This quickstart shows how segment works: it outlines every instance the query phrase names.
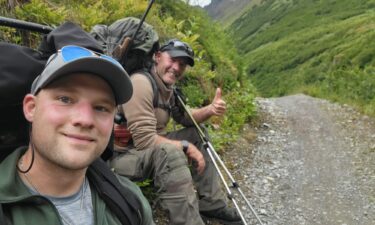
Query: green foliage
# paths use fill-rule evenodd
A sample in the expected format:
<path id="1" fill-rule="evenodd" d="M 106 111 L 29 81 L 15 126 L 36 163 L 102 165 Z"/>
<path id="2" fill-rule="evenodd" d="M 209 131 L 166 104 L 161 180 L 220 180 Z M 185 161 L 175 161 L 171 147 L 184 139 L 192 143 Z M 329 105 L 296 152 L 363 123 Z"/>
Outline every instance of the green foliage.
<path id="1" fill-rule="evenodd" d="M 226 115 L 222 118 L 215 117 L 211 119 L 210 134 L 212 134 L 211 138 L 216 145 L 218 149 L 227 145 L 236 140 L 238 136 L 238 132 L 242 125 L 250 121 L 255 112 L 254 97 L 255 99 L 255 88 L 247 81 L 244 89 L 238 88 L 239 89 L 234 89 L 229 93 L 226 94 L 225 99 L 227 103 L 227 111 Z M 221 129 L 215 129 L 216 125 L 220 125 Z"/>
<path id="2" fill-rule="evenodd" d="M 186 73 L 185 79 L 182 83 L 182 88 L 187 97 L 189 106 L 198 107 L 210 103 L 214 96 L 216 87 L 221 87 L 224 94 L 224 98 L 228 103 L 228 112 L 224 118 L 213 118 L 211 121 L 214 126 L 210 126 L 214 144 L 221 147 L 233 140 L 238 133 L 239 129 L 251 116 L 255 114 L 255 108 L 253 104 L 255 89 L 246 80 L 242 67 L 242 61 L 237 52 L 232 38 L 226 34 L 221 28 L 219 24 L 213 23 L 211 19 L 198 8 L 192 8 L 180 1 L 164 0 L 160 9 L 162 13 L 161 16 L 165 26 L 175 31 L 171 34 L 166 35 L 167 38 L 173 37 L 177 37 L 189 43 L 195 51 L 196 59 L 196 65 Z"/>
<path id="3" fill-rule="evenodd" d="M 375 45 L 374 41 L 375 35 L 375 5 L 373 0 L 342 0 L 338 1 L 332 0 L 321 1 L 317 0 L 296 0 L 292 1 L 280 0 L 266 0 L 261 4 L 237 19 L 230 28 L 230 32 L 234 34 L 237 45 L 244 57 L 247 66 L 246 70 L 254 84 L 263 96 L 278 96 L 302 92 L 315 96 L 351 104 L 358 107 L 368 114 L 375 115 L 374 106 L 374 87 Z"/>
<path id="4" fill-rule="evenodd" d="M 30 21 L 42 24 L 49 25 L 58 25 L 64 21 L 65 17 L 66 11 L 64 6 L 60 7 L 56 7 L 46 1 L 40 0 L 33 0 L 31 4 L 25 4 L 21 6 L 16 7 L 15 12 L 16 17 L 21 20 Z"/>
<path id="5" fill-rule="evenodd" d="M 260 4 L 263 0 L 236 0 L 236 4 L 233 4 L 233 1 L 224 1 L 220 2 L 221 6 L 217 13 L 216 12 L 213 19 L 217 20 L 227 28 L 228 27 L 242 14 L 250 10 Z"/>
<path id="6" fill-rule="evenodd" d="M 196 62 L 193 68 L 188 69 L 182 87 L 188 99 L 188 104 L 193 107 L 197 107 L 210 103 L 214 95 L 216 87 L 220 86 L 223 90 L 224 97 L 229 103 L 227 116 L 223 120 L 217 119 L 212 120 L 216 127 L 215 134 L 215 139 L 221 145 L 231 140 L 237 133 L 240 126 L 255 112 L 253 104 L 254 90 L 244 77 L 243 63 L 236 49 L 231 37 L 224 33 L 220 25 L 214 23 L 201 9 L 187 5 L 184 1 L 168 0 L 155 2 L 146 19 L 157 31 L 162 41 L 172 38 L 178 38 L 189 43 L 194 48 Z M 28 21 L 40 23 L 55 27 L 66 21 L 71 21 L 80 25 L 84 30 L 89 31 L 95 24 L 110 24 L 118 19 L 129 16 L 141 18 L 150 1 L 144 0 L 36 0 L 20 2 L 19 5 L 3 15 Z M 13 29 L 1 28 L 0 39 L 36 47 L 40 37 L 35 35 L 24 36 Z M 2 5 L 6 3 L 1 1 Z"/>
<path id="7" fill-rule="evenodd" d="M 375 67 L 367 67 L 365 71 L 359 68 L 353 68 L 349 70 L 345 68 L 332 71 L 329 73 L 322 89 L 326 94 L 332 98 L 337 98 L 338 101 L 343 102 L 347 102 L 358 106 L 362 106 L 365 112 L 370 114 L 374 114 L 374 110 L 375 92 L 375 78 L 374 74 L 375 70 Z"/>

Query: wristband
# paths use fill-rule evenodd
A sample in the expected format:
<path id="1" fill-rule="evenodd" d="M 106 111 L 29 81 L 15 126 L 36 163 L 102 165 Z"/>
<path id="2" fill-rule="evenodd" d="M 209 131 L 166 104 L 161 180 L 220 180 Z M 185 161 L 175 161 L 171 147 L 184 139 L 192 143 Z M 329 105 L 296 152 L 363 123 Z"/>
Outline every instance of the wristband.
<path id="1" fill-rule="evenodd" d="M 181 141 L 182 147 L 182 149 L 185 154 L 186 154 L 189 147 L 189 142 L 185 140 L 183 140 Z"/>

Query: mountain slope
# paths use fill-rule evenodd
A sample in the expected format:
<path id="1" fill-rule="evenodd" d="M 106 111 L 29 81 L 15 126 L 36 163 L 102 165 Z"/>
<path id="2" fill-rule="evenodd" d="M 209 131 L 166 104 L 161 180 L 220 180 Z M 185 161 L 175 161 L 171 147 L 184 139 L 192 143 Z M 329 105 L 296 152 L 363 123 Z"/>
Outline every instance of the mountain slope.
<path id="1" fill-rule="evenodd" d="M 232 24 L 229 29 L 235 39 L 238 48 L 244 56 L 247 67 L 247 72 L 258 89 L 264 96 L 278 96 L 302 91 L 311 95 L 317 96 L 352 104 L 357 106 L 367 113 L 375 115 L 375 79 L 373 75 L 375 70 L 375 43 L 371 40 L 375 40 L 375 0 L 327 0 L 323 1 L 315 0 L 264 0 L 261 5 L 254 7 L 245 13 Z"/>
<path id="2" fill-rule="evenodd" d="M 204 7 L 204 8 L 207 12 L 213 19 L 218 21 L 226 26 L 230 25 L 236 19 L 244 12 L 251 9 L 251 7 L 255 4 L 259 4 L 260 0 L 212 0 L 210 4 Z"/>

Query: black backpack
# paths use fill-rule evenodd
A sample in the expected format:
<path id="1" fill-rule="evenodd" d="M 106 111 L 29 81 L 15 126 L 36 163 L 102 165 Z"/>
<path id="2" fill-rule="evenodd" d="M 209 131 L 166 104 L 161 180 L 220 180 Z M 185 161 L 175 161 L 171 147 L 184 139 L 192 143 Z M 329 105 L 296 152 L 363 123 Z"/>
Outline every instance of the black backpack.
<path id="1" fill-rule="evenodd" d="M 29 130 L 28 123 L 24 117 L 22 107 L 23 98 L 30 90 L 31 84 L 35 77 L 43 70 L 46 60 L 40 52 L 29 48 L 8 43 L 0 42 L 0 126 L 0 162 L 12 151 L 20 146 L 27 145 L 29 140 L 28 135 Z"/>
<path id="2" fill-rule="evenodd" d="M 80 27 L 70 22 L 63 24 L 43 37 L 40 47 L 36 50 L 26 47 L 4 42 L 0 42 L 0 130 L 0 161 L 6 157 L 13 150 L 20 146 L 27 145 L 29 140 L 28 133 L 29 135 L 28 123 L 23 116 L 22 103 L 24 96 L 30 92 L 31 83 L 42 71 L 49 56 L 65 45 L 77 45 L 97 51 L 102 52 L 100 45 L 87 33 L 83 31 Z"/>
<path id="3" fill-rule="evenodd" d="M 31 83 L 42 71 L 49 56 L 65 45 L 76 45 L 88 48 L 98 52 L 103 52 L 100 46 L 92 36 L 85 32 L 78 26 L 72 23 L 68 22 L 60 26 L 43 37 L 40 47 L 36 50 L 30 48 L 4 42 L 0 42 L 0 145 L 0 162 L 13 151 L 20 146 L 28 145 L 29 139 L 28 135 L 29 133 L 28 122 L 24 119 L 22 107 L 23 97 L 30 92 Z M 140 214 L 141 208 L 141 204 L 139 201 L 128 188 L 121 185 L 115 176 L 102 159 L 98 159 L 88 169 L 87 176 L 105 202 L 117 216 L 122 224 L 140 224 L 142 219 Z M 5 224 L 5 220 L 1 204 L 0 205 L 0 224 Z M 113 150 L 108 147 L 106 151 L 110 152 Z"/>

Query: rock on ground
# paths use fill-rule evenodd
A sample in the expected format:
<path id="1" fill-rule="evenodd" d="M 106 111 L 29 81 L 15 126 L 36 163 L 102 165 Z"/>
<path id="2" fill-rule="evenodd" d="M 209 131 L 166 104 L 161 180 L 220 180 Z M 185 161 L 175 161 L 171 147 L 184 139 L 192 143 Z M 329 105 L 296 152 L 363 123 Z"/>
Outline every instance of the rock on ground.
<path id="1" fill-rule="evenodd" d="M 266 99 L 258 98 L 257 102 L 259 114 L 259 121 L 255 126 L 247 125 L 243 128 L 242 136 L 234 146 L 227 150 L 224 157 L 227 164 L 231 165 L 233 173 L 241 187 L 246 194 L 263 223 L 270 225 L 375 225 L 375 119 L 359 113 L 350 107 L 331 103 L 325 100 L 318 99 L 303 95 L 295 95 L 279 98 Z M 249 224 L 260 224 L 249 210 L 244 208 L 246 204 L 240 203 Z"/>
<path id="2" fill-rule="evenodd" d="M 229 147 L 222 156 L 226 166 L 264 225 L 375 225 L 375 119 L 361 114 L 348 106 L 341 105 L 300 94 L 286 97 L 265 99 L 259 97 L 256 101 L 259 115 L 258 120 L 244 126 L 239 139 Z M 248 224 L 260 224 L 236 190 L 231 189 Z M 165 217 L 156 216 L 157 224 L 169 224 Z M 207 221 L 212 225 L 219 225 L 214 221 Z"/>

